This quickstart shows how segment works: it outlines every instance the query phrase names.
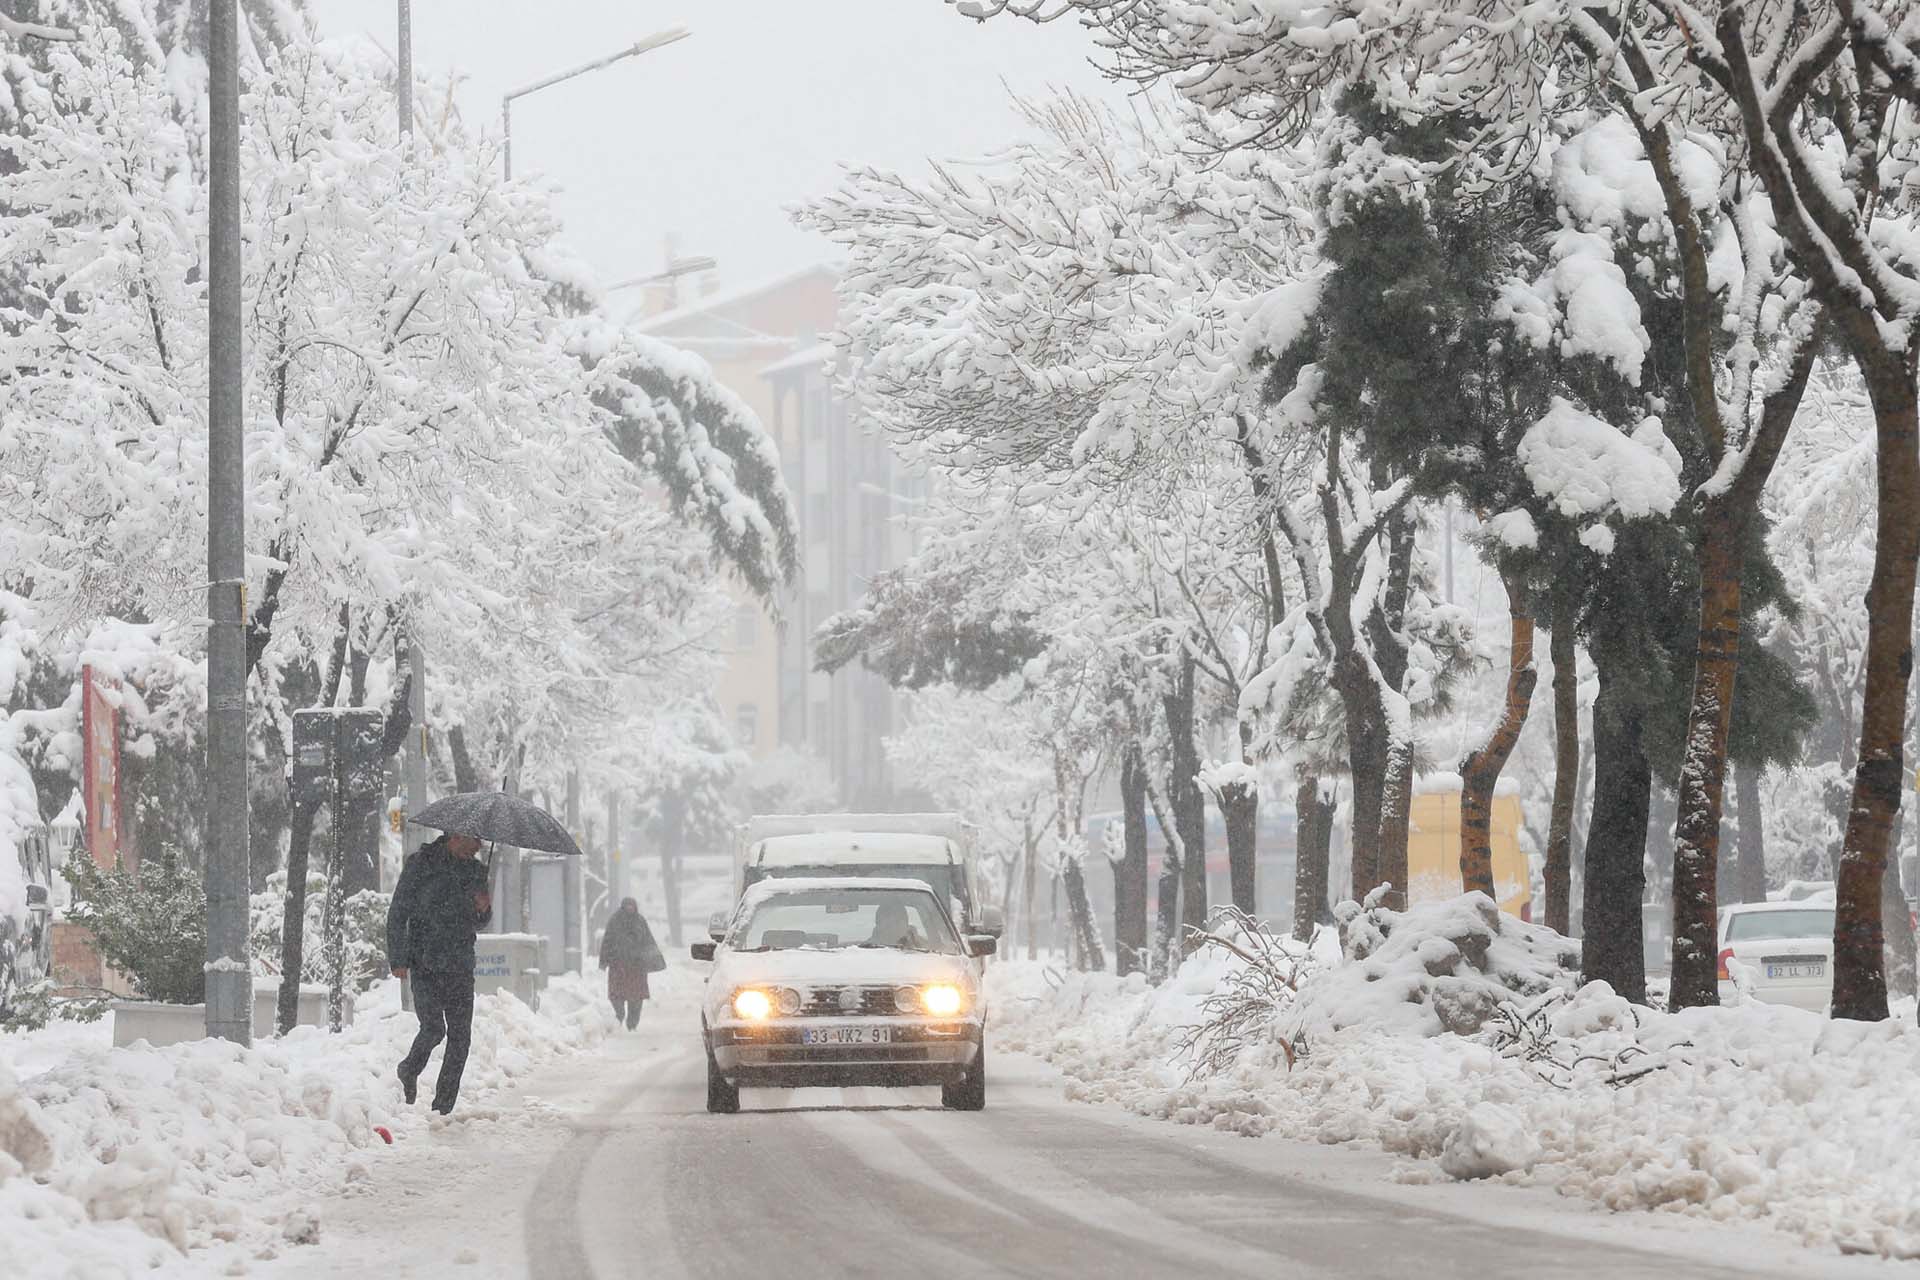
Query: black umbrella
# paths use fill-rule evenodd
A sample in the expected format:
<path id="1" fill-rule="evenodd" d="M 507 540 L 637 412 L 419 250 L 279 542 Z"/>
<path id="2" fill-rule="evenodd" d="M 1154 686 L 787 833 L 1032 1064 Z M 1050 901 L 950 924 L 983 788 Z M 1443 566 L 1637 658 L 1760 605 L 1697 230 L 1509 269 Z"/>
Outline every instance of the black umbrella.
<path id="1" fill-rule="evenodd" d="M 498 791 L 454 794 L 438 800 L 410 819 L 415 824 L 513 847 L 579 856 L 582 851 L 561 823 L 532 802 Z"/>

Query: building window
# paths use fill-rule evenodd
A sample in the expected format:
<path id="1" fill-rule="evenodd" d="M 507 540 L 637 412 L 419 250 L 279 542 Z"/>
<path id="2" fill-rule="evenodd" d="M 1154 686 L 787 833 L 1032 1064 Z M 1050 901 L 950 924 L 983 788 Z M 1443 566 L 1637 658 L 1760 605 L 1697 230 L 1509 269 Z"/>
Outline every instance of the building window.
<path id="1" fill-rule="evenodd" d="M 740 605 L 736 612 L 735 625 L 735 643 L 737 649 L 745 650 L 752 649 L 758 642 L 758 609 L 751 605 Z"/>
<path id="2" fill-rule="evenodd" d="M 740 746 L 751 747 L 756 746 L 758 731 L 758 709 L 756 705 L 743 703 L 738 706 L 736 712 L 736 736 Z"/>

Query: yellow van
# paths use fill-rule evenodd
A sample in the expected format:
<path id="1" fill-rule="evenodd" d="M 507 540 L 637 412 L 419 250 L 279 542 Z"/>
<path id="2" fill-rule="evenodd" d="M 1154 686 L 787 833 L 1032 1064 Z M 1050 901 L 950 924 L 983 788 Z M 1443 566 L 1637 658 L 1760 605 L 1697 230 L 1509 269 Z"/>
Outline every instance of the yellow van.
<path id="1" fill-rule="evenodd" d="M 1412 800 L 1408 855 L 1409 869 L 1408 904 L 1443 901 L 1463 892 L 1460 865 L 1460 792 L 1457 779 L 1422 779 Z M 1532 894 L 1529 861 L 1519 842 L 1521 810 L 1518 795 L 1505 794 L 1494 797 L 1491 824 L 1491 847 L 1496 900 L 1501 910 L 1530 923 Z"/>

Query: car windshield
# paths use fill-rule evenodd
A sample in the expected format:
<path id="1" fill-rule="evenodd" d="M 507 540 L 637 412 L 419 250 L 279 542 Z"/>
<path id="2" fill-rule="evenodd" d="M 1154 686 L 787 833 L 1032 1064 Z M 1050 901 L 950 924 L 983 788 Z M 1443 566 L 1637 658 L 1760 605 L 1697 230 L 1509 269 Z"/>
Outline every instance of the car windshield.
<path id="1" fill-rule="evenodd" d="M 1832 938 L 1836 914 L 1834 907 L 1776 911 L 1755 911 L 1733 914 L 1729 920 L 1727 938 L 1728 942 L 1823 938 Z"/>
<path id="2" fill-rule="evenodd" d="M 884 948 L 951 954 L 960 953 L 958 940 L 932 894 L 918 889 L 846 887 L 777 894 L 760 902 L 735 933 L 735 951 L 767 951 L 809 949 Z"/>

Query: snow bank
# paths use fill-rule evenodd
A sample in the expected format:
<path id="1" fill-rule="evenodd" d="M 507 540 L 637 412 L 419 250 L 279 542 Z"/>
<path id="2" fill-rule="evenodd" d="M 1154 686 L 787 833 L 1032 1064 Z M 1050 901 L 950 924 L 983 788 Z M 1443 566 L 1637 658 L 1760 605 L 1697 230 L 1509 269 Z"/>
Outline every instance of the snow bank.
<path id="1" fill-rule="evenodd" d="M 1102 974 L 1062 974 L 1015 962 L 990 966 L 991 1034 L 997 1047 L 1030 1051 L 1064 1070 L 1069 1097 L 1120 1104 L 1140 1114 L 1255 1136 L 1271 1133 L 1299 1140 L 1370 1143 L 1412 1159 L 1401 1179 L 1480 1178 L 1546 1186 L 1608 1206 L 1768 1224 L 1813 1245 L 1906 1258 L 1920 1257 L 1920 1032 L 1909 1019 L 1878 1024 L 1832 1022 L 1796 1009 L 1753 1003 L 1669 1015 L 1631 1004 L 1600 983 L 1575 990 L 1559 962 L 1570 944 L 1530 925 L 1485 922 L 1472 898 L 1397 913 L 1348 911 L 1346 958 L 1304 981 L 1296 1009 L 1220 1074 L 1195 1079 L 1179 1054 L 1184 1029 L 1202 1019 L 1204 1001 L 1226 978 L 1229 961 L 1217 954 L 1196 955 L 1161 989 Z M 1448 1008 L 1478 1010 L 1481 994 L 1510 982 L 1504 1007 L 1468 1036 L 1443 1032 Z M 1299 1053 L 1290 1069 L 1281 1036 Z"/>
<path id="2" fill-rule="evenodd" d="M 0 1039 L 0 1210 L 10 1274 L 117 1276 L 190 1263 L 198 1250 L 227 1244 L 259 1257 L 325 1228 L 302 1218 L 320 1197 L 366 1178 L 386 1145 L 375 1129 L 386 1127 L 396 1144 L 430 1139 L 428 1131 L 487 1117 L 487 1101 L 547 1062 L 595 1046 L 615 1027 L 597 976 L 556 978 L 546 990 L 538 1013 L 506 995 L 479 996 L 459 1109 L 447 1120 L 427 1110 L 436 1055 L 415 1108 L 403 1104 L 393 1072 L 418 1024 L 399 1008 L 399 983 L 385 980 L 361 1001 L 359 1021 L 337 1037 L 311 1027 L 246 1050 L 220 1042 L 114 1049 L 93 1038 L 68 1035 L 66 1059 L 49 1067 L 34 1035 Z M 27 1060 L 39 1071 L 22 1081 L 12 1062 Z"/>

